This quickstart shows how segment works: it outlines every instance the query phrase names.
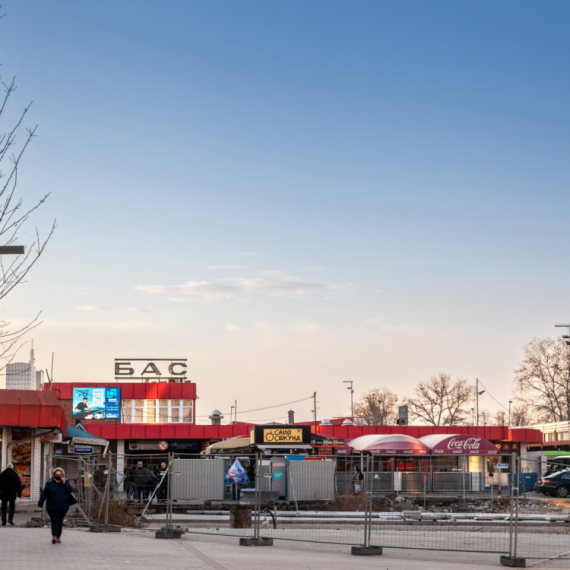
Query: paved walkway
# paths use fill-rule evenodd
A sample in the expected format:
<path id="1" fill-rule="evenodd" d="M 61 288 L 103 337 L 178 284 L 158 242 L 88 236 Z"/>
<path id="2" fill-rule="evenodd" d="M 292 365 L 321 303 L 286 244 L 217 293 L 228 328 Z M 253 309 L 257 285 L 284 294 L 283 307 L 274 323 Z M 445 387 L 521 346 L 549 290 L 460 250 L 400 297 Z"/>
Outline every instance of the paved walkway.
<path id="1" fill-rule="evenodd" d="M 12 570 L 27 570 L 38 567 L 44 570 L 75 570 L 79 567 L 135 569 L 140 570 L 156 570 L 162 568 L 173 570 L 277 570 L 281 569 L 310 570 L 342 570 L 356 566 L 360 569 L 397 570 L 479 570 L 499 567 L 499 555 L 493 554 L 386 549 L 382 557 L 356 557 L 350 555 L 350 547 L 278 540 L 273 547 L 240 547 L 238 538 L 185 534 L 181 539 L 161 540 L 154 538 L 154 532 L 130 530 L 119 533 L 99 534 L 77 529 L 64 529 L 61 545 L 51 545 L 50 529 L 23 528 L 25 521 L 39 514 L 20 507 L 15 519 L 16 526 L 0 527 L 0 567 Z M 546 569 L 569 569 L 570 559 L 544 561 L 529 561 L 528 565 Z"/>
<path id="2" fill-rule="evenodd" d="M 202 536 L 188 534 L 177 540 L 156 540 L 153 533 L 140 531 L 124 531 L 120 533 L 98 534 L 82 530 L 64 530 L 61 545 L 51 545 L 49 529 L 0 527 L 0 554 L 1 566 L 13 570 L 27 570 L 38 567 L 44 570 L 75 570 L 79 567 L 136 569 L 141 570 L 155 570 L 162 567 L 171 570 L 265 570 L 269 569 L 344 570 L 355 565 L 362 569 L 413 570 L 481 570 L 491 568 L 500 568 L 498 555 L 392 550 L 386 550 L 383 557 L 351 557 L 349 547 L 279 541 L 272 547 L 240 547 L 237 539 Z M 540 568 L 557 569 L 568 568 L 568 559 L 539 564 Z"/>

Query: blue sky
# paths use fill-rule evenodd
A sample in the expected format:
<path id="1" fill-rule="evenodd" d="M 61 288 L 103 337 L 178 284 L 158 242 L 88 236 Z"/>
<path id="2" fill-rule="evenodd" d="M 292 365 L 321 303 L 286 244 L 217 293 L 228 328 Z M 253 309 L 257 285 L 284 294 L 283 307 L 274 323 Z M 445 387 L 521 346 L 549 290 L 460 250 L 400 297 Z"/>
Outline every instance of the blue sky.
<path id="1" fill-rule="evenodd" d="M 199 388 L 201 412 L 227 410 L 236 397 L 246 409 L 288 401 L 317 390 L 322 417 L 347 413 L 348 398 L 342 380 L 353 378 L 358 393 L 384 385 L 408 396 L 417 380 L 444 371 L 473 381 L 478 376 L 505 405 L 510 396 L 513 371 L 531 337 L 556 334 L 553 324 L 569 319 L 568 296 L 569 131 L 568 6 L 566 2 L 201 2 L 179 1 L 98 2 L 6 0 L 0 27 L 0 70 L 5 78 L 16 74 L 19 86 L 13 109 L 34 100 L 30 124 L 39 123 L 39 135 L 26 157 L 20 187 L 27 200 L 52 190 L 50 201 L 32 220 L 41 230 L 56 216 L 59 225 L 50 247 L 26 284 L 4 303 L 4 313 L 16 322 L 42 308 L 44 323 L 34 336 L 40 366 L 47 367 L 52 350 L 56 352 L 56 379 L 108 381 L 115 356 L 185 356 Z M 310 404 L 297 407 L 299 416 L 309 416 Z M 497 406 L 491 401 L 480 404 L 494 412 Z"/>

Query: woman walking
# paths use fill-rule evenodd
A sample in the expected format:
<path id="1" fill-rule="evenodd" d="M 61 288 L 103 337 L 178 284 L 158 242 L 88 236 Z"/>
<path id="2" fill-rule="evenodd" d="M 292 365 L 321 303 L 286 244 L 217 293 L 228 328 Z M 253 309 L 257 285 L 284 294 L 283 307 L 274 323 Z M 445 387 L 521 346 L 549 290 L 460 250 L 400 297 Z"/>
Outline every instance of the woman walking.
<path id="1" fill-rule="evenodd" d="M 41 509 L 46 502 L 46 509 L 51 521 L 52 537 L 52 544 L 61 543 L 61 538 L 63 522 L 70 505 L 69 500 L 69 495 L 73 492 L 73 488 L 65 478 L 65 471 L 61 468 L 56 468 L 53 472 L 53 476 L 51 480 L 47 482 L 40 497 L 38 505 Z"/>

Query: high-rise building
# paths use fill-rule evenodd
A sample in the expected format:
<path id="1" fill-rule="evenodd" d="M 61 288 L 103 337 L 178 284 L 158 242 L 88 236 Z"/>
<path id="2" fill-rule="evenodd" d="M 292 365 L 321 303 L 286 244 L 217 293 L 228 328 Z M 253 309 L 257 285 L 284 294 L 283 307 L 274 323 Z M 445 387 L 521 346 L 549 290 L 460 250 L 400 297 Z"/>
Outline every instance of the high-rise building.
<path id="1" fill-rule="evenodd" d="M 32 348 L 30 352 L 30 362 L 23 362 L 9 363 L 6 367 L 5 371 L 6 377 L 6 389 L 33 390 L 41 389 L 41 381 L 43 378 L 42 371 L 36 372 L 35 364 L 34 349 Z"/>

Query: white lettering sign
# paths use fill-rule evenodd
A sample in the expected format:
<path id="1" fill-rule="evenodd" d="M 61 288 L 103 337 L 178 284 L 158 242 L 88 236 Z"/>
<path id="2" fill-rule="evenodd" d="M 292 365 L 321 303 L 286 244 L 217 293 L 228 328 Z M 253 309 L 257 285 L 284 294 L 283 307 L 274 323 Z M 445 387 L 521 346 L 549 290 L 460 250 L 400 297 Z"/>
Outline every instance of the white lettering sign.
<path id="1" fill-rule="evenodd" d="M 186 359 L 175 359 L 171 360 L 159 359 L 115 359 L 115 379 L 159 379 L 163 378 L 168 379 L 186 379 L 187 373 L 187 368 Z"/>

